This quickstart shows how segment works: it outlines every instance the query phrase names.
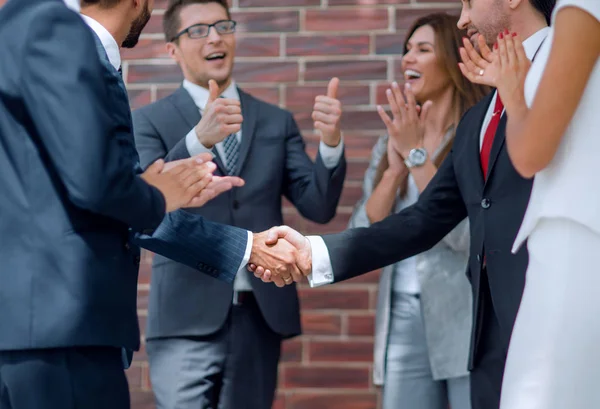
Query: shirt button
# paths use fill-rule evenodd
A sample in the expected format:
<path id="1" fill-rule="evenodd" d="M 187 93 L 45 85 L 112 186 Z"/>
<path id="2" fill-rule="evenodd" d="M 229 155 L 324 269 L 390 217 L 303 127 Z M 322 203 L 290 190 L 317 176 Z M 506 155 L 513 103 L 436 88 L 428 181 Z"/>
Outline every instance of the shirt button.
<path id="1" fill-rule="evenodd" d="M 484 209 L 488 209 L 491 205 L 491 203 L 489 199 L 487 198 L 483 198 L 481 202 L 481 207 Z"/>

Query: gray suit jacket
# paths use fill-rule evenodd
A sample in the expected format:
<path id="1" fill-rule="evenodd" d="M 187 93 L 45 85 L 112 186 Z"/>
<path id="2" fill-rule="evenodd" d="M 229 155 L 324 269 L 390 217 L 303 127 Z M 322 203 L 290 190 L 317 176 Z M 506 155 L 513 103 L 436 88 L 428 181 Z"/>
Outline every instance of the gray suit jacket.
<path id="1" fill-rule="evenodd" d="M 468 280 L 465 273 L 467 265 L 469 244 L 469 228 L 468 221 L 464 220 L 441 241 L 431 249 L 415 256 L 421 289 L 421 305 L 432 371 L 434 379 L 444 379 L 467 375 L 469 344 L 472 322 L 472 297 Z M 385 360 L 390 322 L 392 285 L 394 265 L 384 267 L 380 277 L 376 318 L 373 382 L 377 385 L 383 385 L 385 377 Z M 365 206 L 373 191 L 373 182 L 378 164 L 386 150 L 388 136 L 383 136 L 377 142 L 373 150 L 370 165 L 366 172 L 363 184 L 363 197 L 357 205 L 349 223 L 350 228 L 370 226 Z"/>
<path id="2" fill-rule="evenodd" d="M 334 217 L 343 186 L 346 164 L 343 156 L 337 167 L 328 170 L 318 155 L 315 163 L 306 155 L 304 142 L 291 113 L 261 101 L 239 90 L 244 119 L 238 173 L 247 183 L 243 186 L 221 195 L 200 208 L 190 210 L 209 220 L 259 232 L 283 223 L 282 210 L 282 195 L 289 199 L 304 217 L 318 223 L 326 223 Z M 147 338 L 208 335 L 220 329 L 225 322 L 232 301 L 233 285 L 197 273 L 184 265 L 157 255 L 153 262 L 152 282 L 150 294 Z M 171 161 L 189 156 L 184 137 L 200 121 L 200 113 L 188 92 L 183 87 L 170 96 L 138 110 L 133 115 L 136 144 L 143 168 L 160 157 Z M 299 304 L 295 286 L 280 288 L 261 282 L 246 271 L 249 276 L 252 287 L 264 317 L 271 329 L 285 337 L 300 334 Z M 215 160 L 218 168 L 215 174 L 226 174 L 222 160 L 217 156 Z"/>

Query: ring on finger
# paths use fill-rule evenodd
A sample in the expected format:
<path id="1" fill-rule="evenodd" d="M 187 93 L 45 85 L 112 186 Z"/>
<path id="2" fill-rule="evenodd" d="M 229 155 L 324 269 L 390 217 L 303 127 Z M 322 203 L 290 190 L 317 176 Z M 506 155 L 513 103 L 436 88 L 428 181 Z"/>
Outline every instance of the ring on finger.
<path id="1" fill-rule="evenodd" d="M 484 74 L 484 70 L 482 69 L 480 69 L 479 74 L 481 76 L 485 75 Z"/>
<path id="2" fill-rule="evenodd" d="M 292 277 L 288 276 L 289 277 L 284 278 L 284 282 L 287 284 L 291 283 L 293 281 Z"/>

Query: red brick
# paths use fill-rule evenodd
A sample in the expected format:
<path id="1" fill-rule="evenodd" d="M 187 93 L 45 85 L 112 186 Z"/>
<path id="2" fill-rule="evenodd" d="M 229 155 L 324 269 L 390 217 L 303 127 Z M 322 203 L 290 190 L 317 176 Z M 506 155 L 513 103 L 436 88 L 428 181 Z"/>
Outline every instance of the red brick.
<path id="1" fill-rule="evenodd" d="M 377 409 L 377 393 L 345 394 L 338 394 L 326 393 L 320 394 L 296 393 L 285 400 L 287 404 L 286 409 Z"/>
<path id="2" fill-rule="evenodd" d="M 243 84 L 238 84 L 244 91 L 263 101 L 276 105 L 279 105 L 279 91 L 278 87 L 274 86 L 266 87 L 246 86 Z"/>
<path id="3" fill-rule="evenodd" d="M 294 82 L 298 80 L 298 64 L 295 62 L 236 62 L 234 69 L 234 76 L 238 82 L 267 82 L 271 83 L 284 82 Z"/>
<path id="4" fill-rule="evenodd" d="M 274 37 L 241 37 L 237 39 L 236 56 L 243 57 L 275 57 L 280 55 L 280 40 L 278 35 Z"/>
<path id="5" fill-rule="evenodd" d="M 282 345 L 281 362 L 302 362 L 303 346 L 303 342 L 299 339 L 288 340 L 284 341 Z"/>
<path id="6" fill-rule="evenodd" d="M 150 391 L 151 390 L 150 371 L 149 366 L 145 364 L 142 368 L 142 390 L 146 391 Z"/>
<path id="7" fill-rule="evenodd" d="M 151 280 L 151 272 L 152 268 L 151 264 L 151 260 L 149 260 L 142 258 L 140 265 L 138 277 L 138 284 L 150 284 Z"/>
<path id="8" fill-rule="evenodd" d="M 348 310 L 367 309 L 369 306 L 369 292 L 365 289 L 342 289 L 331 286 L 325 286 L 327 287 L 304 289 L 299 290 L 300 299 L 303 310 L 332 309 L 341 309 Z"/>
<path id="9" fill-rule="evenodd" d="M 366 8 L 347 9 L 337 10 L 332 9 L 326 10 L 306 10 L 306 30 L 311 31 L 346 31 L 371 30 L 384 29 L 388 28 L 388 12 L 386 8 Z"/>
<path id="10" fill-rule="evenodd" d="M 346 181 L 362 181 L 364 177 L 366 169 L 367 169 L 369 164 L 368 159 L 364 159 L 362 160 L 348 161 L 346 176 Z"/>
<path id="11" fill-rule="evenodd" d="M 375 329 L 375 321 L 374 314 L 370 314 L 368 315 L 352 315 L 348 316 L 348 335 L 355 336 L 373 336 Z"/>
<path id="12" fill-rule="evenodd" d="M 315 6 L 320 5 L 321 1 L 319 0 L 286 0 L 284 3 L 280 0 L 239 0 L 239 7 L 278 7 L 285 6 L 283 7 L 304 6 Z"/>
<path id="13" fill-rule="evenodd" d="M 401 55 L 403 52 L 403 46 L 405 38 L 404 32 L 397 32 L 393 34 L 377 34 L 375 37 L 375 53 L 379 55 L 393 55 L 397 54 Z"/>
<path id="14" fill-rule="evenodd" d="M 369 49 L 370 39 L 368 35 L 327 36 L 307 35 L 302 36 L 292 37 L 287 37 L 287 45 L 286 54 L 289 56 L 305 56 L 328 55 L 364 55 L 369 54 Z"/>
<path id="15" fill-rule="evenodd" d="M 301 367 L 289 366 L 284 368 L 283 373 L 283 386 L 289 388 L 368 388 L 370 383 L 369 368 L 343 367 Z"/>
<path id="16" fill-rule="evenodd" d="M 339 335 L 341 332 L 341 317 L 337 314 L 318 313 L 306 312 L 302 314 L 302 327 L 304 335 Z"/>
<path id="17" fill-rule="evenodd" d="M 380 270 L 376 270 L 353 278 L 347 281 L 348 284 L 377 284 L 379 281 L 380 274 Z"/>
<path id="18" fill-rule="evenodd" d="M 129 385 L 131 390 L 141 390 L 142 386 L 142 369 L 141 364 L 134 363 L 130 368 L 125 371 Z"/>
<path id="19" fill-rule="evenodd" d="M 385 80 L 387 77 L 387 61 L 372 60 L 366 61 L 347 60 L 345 61 L 328 61 L 306 62 L 305 80 L 310 81 L 328 81 L 333 77 L 337 77 L 341 80 Z"/>
<path id="20" fill-rule="evenodd" d="M 137 309 L 140 310 L 147 310 L 148 306 L 149 290 L 143 289 L 138 289 L 137 294 L 138 292 L 137 299 Z"/>
<path id="21" fill-rule="evenodd" d="M 452 1 L 448 3 L 454 7 L 442 8 L 425 8 L 421 9 L 417 8 L 405 9 L 396 9 L 396 30 L 405 30 L 411 27 L 415 20 L 420 17 L 433 13 L 440 12 L 445 12 L 457 16 L 457 23 L 458 21 L 458 16 L 460 13 L 460 2 Z"/>
<path id="22" fill-rule="evenodd" d="M 155 402 L 153 393 L 148 391 L 131 391 L 131 407 L 135 409 L 155 409 Z"/>
<path id="23" fill-rule="evenodd" d="M 327 90 L 327 81 L 320 85 L 303 86 L 291 85 L 286 87 L 286 98 L 285 103 L 287 108 L 292 110 L 297 109 L 312 111 L 316 96 L 326 94 Z M 369 87 L 365 85 L 348 85 L 341 81 L 339 85 L 337 98 L 341 101 L 344 110 L 347 106 L 356 105 L 365 105 L 369 103 Z"/>
<path id="24" fill-rule="evenodd" d="M 151 92 L 149 89 L 133 90 L 129 89 L 128 92 L 129 100 L 132 111 L 133 110 L 149 104 L 151 101 Z"/>
<path id="25" fill-rule="evenodd" d="M 142 34 L 163 34 L 163 30 L 162 26 L 163 22 L 163 15 L 155 12 L 151 16 L 149 21 L 143 30 Z"/>
<path id="26" fill-rule="evenodd" d="M 174 63 L 169 64 L 130 64 L 128 70 L 127 81 L 129 84 L 144 83 L 178 83 L 183 80 L 183 76 L 179 67 Z"/>
<path id="27" fill-rule="evenodd" d="M 274 401 L 273 405 L 271 409 L 286 409 L 286 398 L 284 394 L 278 393 Z"/>
<path id="28" fill-rule="evenodd" d="M 146 39 L 142 38 L 134 48 L 122 48 L 121 51 L 122 58 L 125 60 L 138 59 L 163 58 L 170 58 L 166 50 L 166 42 L 162 39 Z"/>
<path id="29" fill-rule="evenodd" d="M 309 347 L 309 360 L 312 362 L 371 362 L 373 358 L 373 343 L 369 341 L 317 341 L 311 340 Z"/>
<path id="30" fill-rule="evenodd" d="M 260 11 L 248 11 L 234 12 L 232 18 L 237 21 L 236 31 L 241 32 L 295 32 L 299 30 L 299 15 L 298 11 L 291 11 L 289 10 L 264 12 Z"/>
<path id="31" fill-rule="evenodd" d="M 324 225 L 318 224 L 307 220 L 305 225 L 305 229 L 309 231 L 313 234 L 325 234 L 338 233 L 346 229 L 350 215 L 350 213 L 346 212 L 342 212 L 339 208 L 337 213 L 333 220 L 328 223 Z"/>

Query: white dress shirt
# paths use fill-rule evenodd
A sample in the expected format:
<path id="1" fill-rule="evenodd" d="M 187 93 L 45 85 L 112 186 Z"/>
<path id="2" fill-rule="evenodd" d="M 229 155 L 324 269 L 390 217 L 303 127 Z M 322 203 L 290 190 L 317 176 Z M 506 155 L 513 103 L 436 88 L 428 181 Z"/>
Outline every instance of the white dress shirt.
<path id="1" fill-rule="evenodd" d="M 90 17 L 85 15 L 81 15 L 84 20 L 88 26 L 92 29 L 99 38 L 107 54 L 109 60 L 112 66 L 118 71 L 121 66 L 120 48 L 118 44 L 115 39 L 108 30 L 97 21 Z"/>
<path id="2" fill-rule="evenodd" d="M 333 273 L 333 269 L 327 248 L 323 240 L 320 236 L 312 236 L 308 238 L 310 239 L 312 248 L 312 260 L 313 270 L 312 275 L 309 279 L 309 283 L 311 287 L 315 287 L 333 282 L 334 278 Z M 529 59 L 533 58 L 548 33 L 549 28 L 545 27 L 527 38 L 523 43 L 525 51 Z M 497 96 L 495 91 L 482 125 L 480 136 L 480 150 L 483 143 L 483 139 L 488 126 L 491 120 Z"/>
<path id="3" fill-rule="evenodd" d="M 78 13 L 80 12 L 80 0 L 63 0 L 67 7 Z"/>

